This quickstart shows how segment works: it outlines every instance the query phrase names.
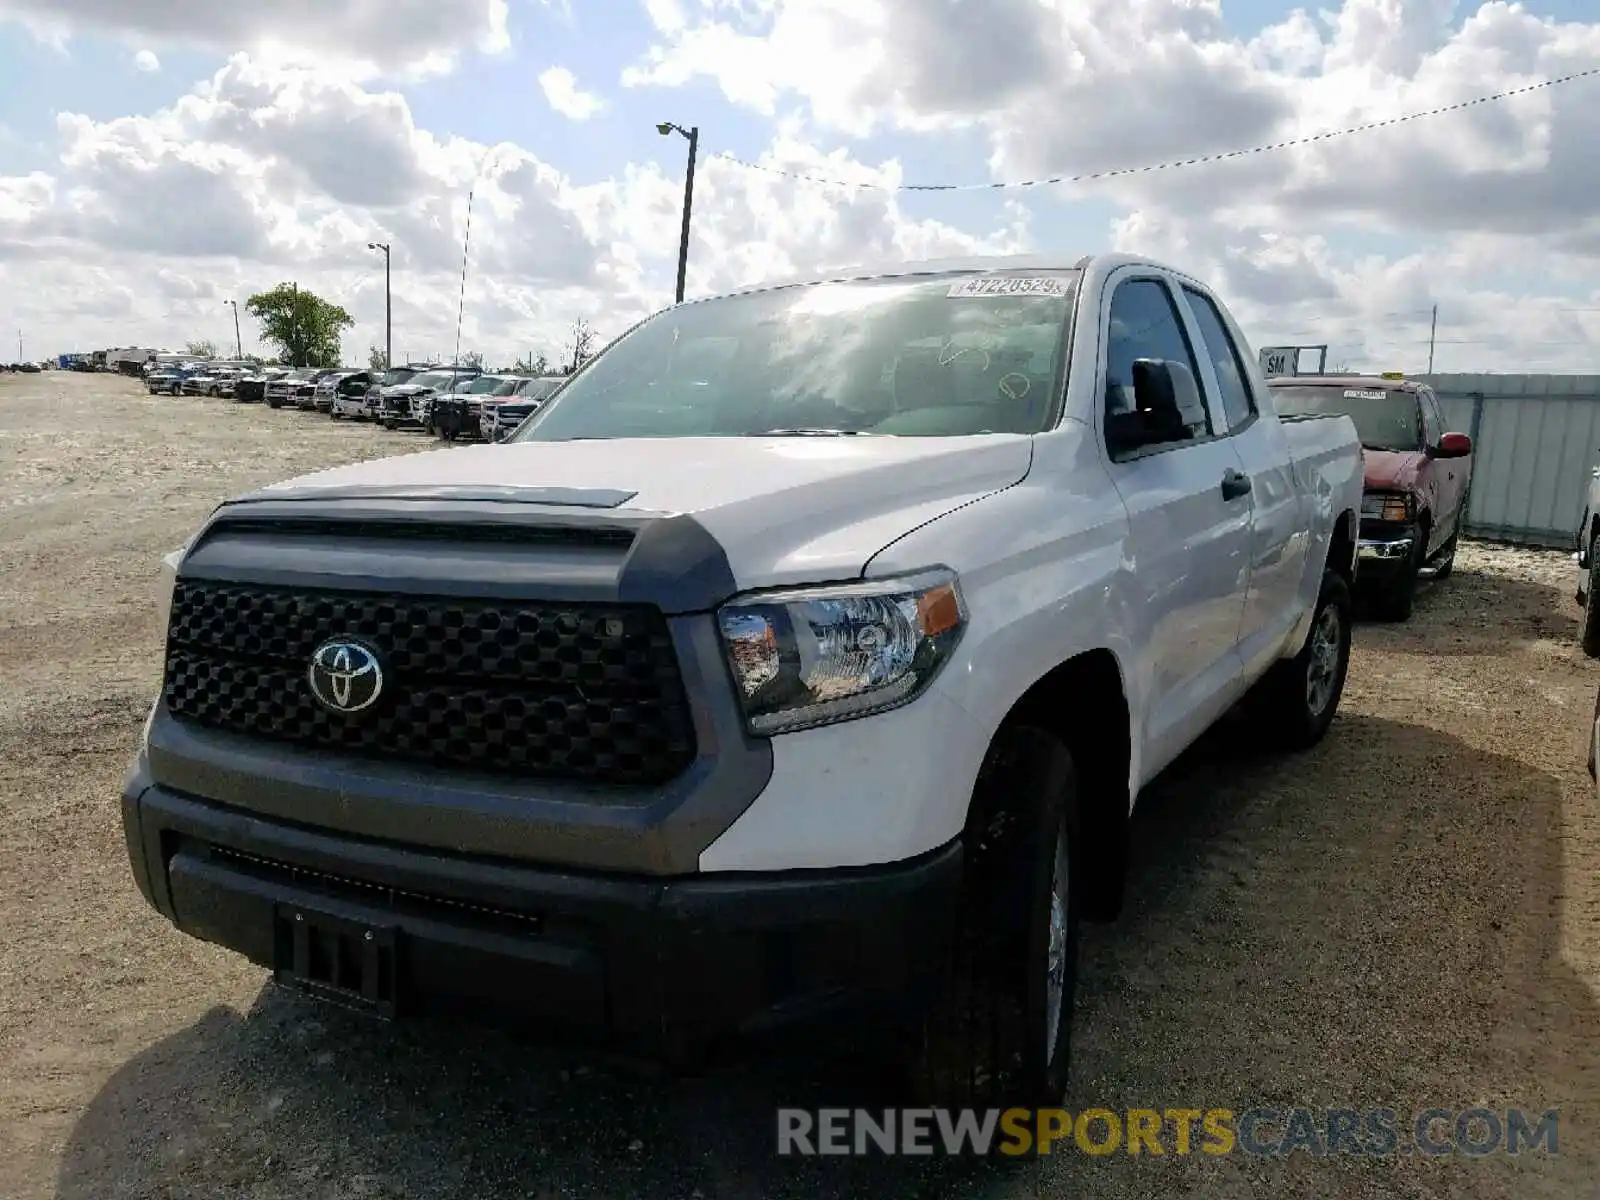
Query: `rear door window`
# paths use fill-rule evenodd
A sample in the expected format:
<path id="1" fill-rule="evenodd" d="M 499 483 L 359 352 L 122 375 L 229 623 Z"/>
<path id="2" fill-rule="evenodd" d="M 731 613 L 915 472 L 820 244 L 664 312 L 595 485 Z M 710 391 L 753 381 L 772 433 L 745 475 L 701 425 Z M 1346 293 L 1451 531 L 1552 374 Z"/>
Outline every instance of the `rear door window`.
<path id="1" fill-rule="evenodd" d="M 1249 423 L 1257 414 L 1255 402 L 1251 393 L 1243 360 L 1215 304 L 1207 295 L 1186 286 L 1184 292 L 1201 333 L 1201 350 L 1211 361 L 1221 394 L 1220 399 L 1230 432 L 1240 429 Z"/>

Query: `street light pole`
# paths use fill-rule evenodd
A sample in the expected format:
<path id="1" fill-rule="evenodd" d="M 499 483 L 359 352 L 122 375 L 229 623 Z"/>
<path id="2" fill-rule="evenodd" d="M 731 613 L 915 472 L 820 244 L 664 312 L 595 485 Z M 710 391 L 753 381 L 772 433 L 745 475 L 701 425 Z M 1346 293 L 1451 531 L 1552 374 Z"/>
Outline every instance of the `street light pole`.
<path id="1" fill-rule="evenodd" d="M 237 300 L 228 300 L 224 303 L 232 307 L 236 332 L 236 349 L 237 357 L 241 360 L 243 359 L 242 346 L 242 337 L 240 330 Z"/>
<path id="2" fill-rule="evenodd" d="M 369 243 L 369 249 L 382 251 L 385 257 L 385 291 L 386 337 L 385 347 L 386 369 L 393 369 L 392 342 L 391 271 L 390 266 L 391 253 L 389 243 Z"/>
<path id="3" fill-rule="evenodd" d="M 675 132 L 686 138 L 689 146 L 685 183 L 676 290 L 676 303 L 682 303 L 684 299 L 690 235 L 694 179 L 698 145 L 698 126 L 686 130 L 674 123 L 664 122 L 657 125 L 658 133 L 665 137 Z"/>

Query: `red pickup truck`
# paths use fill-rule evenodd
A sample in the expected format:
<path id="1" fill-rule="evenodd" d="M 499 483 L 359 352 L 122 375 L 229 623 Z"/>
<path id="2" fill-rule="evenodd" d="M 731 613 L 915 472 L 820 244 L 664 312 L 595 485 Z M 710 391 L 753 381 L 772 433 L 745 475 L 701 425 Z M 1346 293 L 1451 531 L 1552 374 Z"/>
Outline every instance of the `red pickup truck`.
<path id="1" fill-rule="evenodd" d="M 1388 620 L 1405 620 L 1411 615 L 1420 571 L 1427 566 L 1438 580 L 1450 574 L 1465 509 L 1472 467 L 1472 443 L 1468 434 L 1447 431 L 1440 402 L 1429 386 L 1397 376 L 1281 376 L 1268 380 L 1279 415 L 1345 413 L 1354 421 L 1364 449 L 1365 478 L 1359 537 L 1358 588 L 1370 594 L 1377 615 Z"/>

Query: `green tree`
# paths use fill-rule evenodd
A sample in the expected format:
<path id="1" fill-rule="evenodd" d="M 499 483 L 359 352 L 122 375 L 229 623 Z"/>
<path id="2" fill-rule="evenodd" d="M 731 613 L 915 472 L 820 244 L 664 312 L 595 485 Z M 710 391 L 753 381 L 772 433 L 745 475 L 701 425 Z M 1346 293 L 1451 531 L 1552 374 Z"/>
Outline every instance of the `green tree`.
<path id="1" fill-rule="evenodd" d="M 461 356 L 458 365 L 481 370 L 484 368 L 484 360 L 483 355 L 479 352 L 471 351 Z"/>
<path id="2" fill-rule="evenodd" d="M 512 369 L 512 373 L 523 373 L 538 376 L 543 376 L 549 374 L 550 366 L 547 355 L 543 352 L 531 352 L 518 359 Z"/>
<path id="3" fill-rule="evenodd" d="M 186 353 L 193 357 L 206 359 L 215 358 L 218 353 L 216 342 L 209 340 L 194 340 L 186 343 Z"/>
<path id="4" fill-rule="evenodd" d="M 245 307 L 261 324 L 261 338 L 281 348 L 280 357 L 294 367 L 331 367 L 340 365 L 342 354 L 341 334 L 354 324 L 353 318 L 342 308 L 290 283 L 282 283 L 271 290 L 250 296 Z"/>
<path id="5" fill-rule="evenodd" d="M 375 372 L 386 371 L 389 366 L 387 352 L 382 348 L 372 344 L 369 348 L 369 370 Z"/>

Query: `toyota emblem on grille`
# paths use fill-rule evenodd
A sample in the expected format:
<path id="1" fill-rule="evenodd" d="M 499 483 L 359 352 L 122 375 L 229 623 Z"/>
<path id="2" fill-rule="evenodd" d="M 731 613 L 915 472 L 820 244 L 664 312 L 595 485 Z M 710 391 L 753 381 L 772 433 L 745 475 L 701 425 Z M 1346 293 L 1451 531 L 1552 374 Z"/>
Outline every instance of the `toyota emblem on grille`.
<path id="1" fill-rule="evenodd" d="M 326 708 L 342 714 L 353 714 L 368 708 L 378 700 L 383 688 L 383 673 L 377 655 L 368 648 L 353 641 L 335 639 L 325 642 L 313 652 L 307 676 L 312 695 Z"/>

